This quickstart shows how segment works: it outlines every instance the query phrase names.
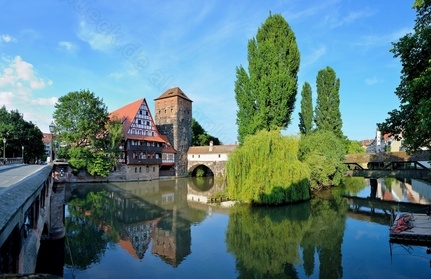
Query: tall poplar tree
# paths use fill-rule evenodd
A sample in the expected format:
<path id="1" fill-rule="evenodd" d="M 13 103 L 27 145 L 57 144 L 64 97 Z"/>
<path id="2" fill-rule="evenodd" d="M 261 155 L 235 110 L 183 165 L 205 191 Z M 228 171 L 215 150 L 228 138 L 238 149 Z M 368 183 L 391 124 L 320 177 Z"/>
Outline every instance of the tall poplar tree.
<path id="1" fill-rule="evenodd" d="M 337 137 L 343 137 L 342 130 L 342 121 L 339 107 L 340 103 L 339 95 L 340 81 L 335 72 L 331 67 L 327 66 L 326 68 L 319 71 L 316 79 L 317 95 L 317 99 L 315 111 L 315 123 L 318 130 L 332 131 Z"/>
<path id="2" fill-rule="evenodd" d="M 301 112 L 299 112 L 299 127 L 301 134 L 307 134 L 311 132 L 312 131 L 313 119 L 312 93 L 311 85 L 307 82 L 305 82 L 302 88 L 301 95 Z"/>
<path id="3" fill-rule="evenodd" d="M 377 124 L 382 133 L 402 134 L 404 140 L 403 145 L 410 151 L 417 151 L 424 147 L 431 149 L 431 40 L 431 0 L 416 0 L 413 7 L 416 9 L 416 16 L 415 25 L 412 33 L 407 34 L 394 43 L 391 51 L 395 57 L 400 58 L 402 66 L 400 84 L 396 89 L 395 94 L 400 98 L 400 108 L 389 112 L 389 117 L 383 123 Z"/>
<path id="4" fill-rule="evenodd" d="M 285 129 L 290 123 L 297 92 L 297 75 L 299 68 L 300 56 L 296 41 L 295 35 L 286 21 L 280 14 L 271 15 L 270 15 L 258 30 L 255 38 L 248 41 L 248 72 L 241 66 L 236 68 L 235 96 L 238 105 L 237 118 L 236 122 L 238 126 L 238 139 L 240 143 L 243 143 L 246 136 L 255 133 L 260 130 L 266 130 Z"/>

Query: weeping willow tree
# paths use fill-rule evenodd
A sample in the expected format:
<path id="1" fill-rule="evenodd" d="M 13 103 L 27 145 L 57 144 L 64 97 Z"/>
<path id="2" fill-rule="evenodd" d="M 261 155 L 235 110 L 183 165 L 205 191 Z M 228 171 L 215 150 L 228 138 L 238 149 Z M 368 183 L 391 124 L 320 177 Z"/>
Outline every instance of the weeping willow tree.
<path id="1" fill-rule="evenodd" d="M 310 173 L 308 166 L 297 159 L 299 142 L 299 138 L 282 136 L 279 131 L 263 131 L 251 136 L 246 137 L 244 144 L 241 146 L 230 155 L 226 168 L 227 176 L 227 193 L 230 198 L 253 204 L 280 204 L 306 200 L 310 199 L 309 187 L 310 183 L 309 179 Z"/>

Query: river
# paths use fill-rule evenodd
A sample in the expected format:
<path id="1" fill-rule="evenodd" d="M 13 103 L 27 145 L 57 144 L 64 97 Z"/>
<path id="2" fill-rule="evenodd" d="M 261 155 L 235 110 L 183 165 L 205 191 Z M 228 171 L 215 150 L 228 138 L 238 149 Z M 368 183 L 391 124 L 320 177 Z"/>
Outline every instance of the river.
<path id="1" fill-rule="evenodd" d="M 183 178 L 183 179 L 101 184 L 76 184 L 68 194 L 65 218 L 66 231 L 63 274 L 64 278 L 91 279 L 102 278 L 336 278 L 431 278 L 431 256 L 427 247 L 389 244 L 389 226 L 391 215 L 388 210 L 355 205 L 349 197 L 399 202 L 398 211 L 409 211 L 409 204 L 431 204 L 431 185 L 420 181 L 387 179 L 378 179 L 377 188 L 370 187 L 370 181 L 362 178 L 348 178 L 344 186 L 323 192 L 309 201 L 292 205 L 273 207 L 250 207 L 243 204 L 230 207 L 231 203 L 206 204 L 208 196 L 219 196 L 223 191 L 223 185 L 212 179 Z"/>

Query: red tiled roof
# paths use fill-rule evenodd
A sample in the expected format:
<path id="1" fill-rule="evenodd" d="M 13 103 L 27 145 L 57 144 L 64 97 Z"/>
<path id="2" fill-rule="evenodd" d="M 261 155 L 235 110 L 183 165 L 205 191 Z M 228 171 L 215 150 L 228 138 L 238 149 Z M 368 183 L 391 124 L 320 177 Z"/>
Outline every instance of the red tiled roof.
<path id="1" fill-rule="evenodd" d="M 163 152 L 164 153 L 176 153 L 176 151 L 171 144 L 170 144 L 168 139 L 166 135 L 160 135 L 161 138 L 167 143 L 166 147 Z"/>
<path id="2" fill-rule="evenodd" d="M 177 96 L 187 100 L 191 102 L 192 102 L 179 87 L 173 87 L 175 88 L 171 88 L 164 92 L 162 95 L 155 99 L 153 100 L 158 100 L 168 98 L 175 96 Z"/>
<path id="3" fill-rule="evenodd" d="M 128 133 L 131 125 L 141 107 L 142 103 L 146 103 L 145 104 L 148 109 L 148 105 L 144 97 L 143 98 L 122 107 L 110 113 L 109 117 L 112 119 L 118 118 L 122 122 L 123 126 L 122 127 L 123 133 L 127 139 L 131 139 L 151 141 L 158 142 L 167 142 L 160 137 L 159 133 L 151 115 L 151 112 L 149 111 L 151 118 L 152 123 L 156 132 L 156 136 L 140 135 L 133 135 Z"/>
<path id="4" fill-rule="evenodd" d="M 47 133 L 43 133 L 43 136 L 42 141 L 45 143 L 50 143 L 52 138 L 52 134 Z"/>

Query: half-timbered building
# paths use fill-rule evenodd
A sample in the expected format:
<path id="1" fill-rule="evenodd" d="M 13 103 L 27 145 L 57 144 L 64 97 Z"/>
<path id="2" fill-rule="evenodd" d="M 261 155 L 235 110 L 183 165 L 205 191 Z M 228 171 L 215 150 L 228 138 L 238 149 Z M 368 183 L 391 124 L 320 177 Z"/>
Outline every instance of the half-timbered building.
<path id="1" fill-rule="evenodd" d="M 160 134 L 156 126 L 145 98 L 143 98 L 122 107 L 110 113 L 111 119 L 117 119 L 121 121 L 122 125 L 124 138 L 120 147 L 121 153 L 118 161 L 126 175 L 126 180 L 145 180 L 156 179 L 161 176 L 174 175 L 175 150 L 171 145 L 166 136 Z M 158 172 L 163 167 L 163 173 Z"/>

